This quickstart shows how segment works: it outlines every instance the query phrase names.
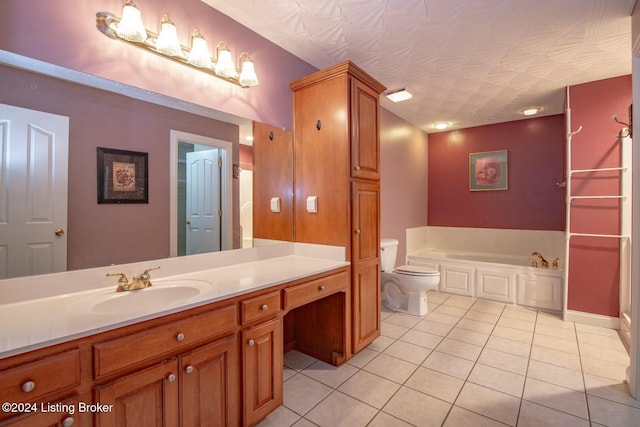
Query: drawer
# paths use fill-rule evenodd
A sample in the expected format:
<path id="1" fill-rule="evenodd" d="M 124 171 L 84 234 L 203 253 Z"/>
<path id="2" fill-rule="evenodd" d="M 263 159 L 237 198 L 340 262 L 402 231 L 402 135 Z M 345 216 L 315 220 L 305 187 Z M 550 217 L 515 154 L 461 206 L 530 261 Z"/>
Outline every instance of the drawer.
<path id="1" fill-rule="evenodd" d="M 349 284 L 349 276 L 347 272 L 343 272 L 337 274 L 308 282 L 288 288 L 284 289 L 284 307 L 286 310 L 303 305 L 307 303 L 324 297 L 341 290 L 348 288 Z"/>
<path id="2" fill-rule="evenodd" d="M 257 320 L 273 317 L 280 309 L 280 291 L 276 291 L 267 294 L 241 301 L 240 305 L 241 309 L 241 323 L 244 324 Z"/>
<path id="3" fill-rule="evenodd" d="M 175 353 L 194 344 L 208 340 L 224 334 L 235 332 L 237 315 L 236 304 L 194 316 L 115 339 L 102 343 L 94 344 L 94 375 L 96 379 L 119 371 L 138 363 Z"/>
<path id="4" fill-rule="evenodd" d="M 73 349 L 30 362 L 0 372 L 0 402 L 31 402 L 48 395 L 79 386 L 81 377 L 80 353 L 79 349 Z"/>

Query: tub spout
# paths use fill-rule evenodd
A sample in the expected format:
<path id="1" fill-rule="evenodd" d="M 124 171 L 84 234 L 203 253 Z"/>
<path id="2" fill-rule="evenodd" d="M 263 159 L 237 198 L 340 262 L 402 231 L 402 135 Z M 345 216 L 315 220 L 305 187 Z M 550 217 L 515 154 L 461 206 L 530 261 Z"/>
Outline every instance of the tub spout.
<path id="1" fill-rule="evenodd" d="M 539 259 L 542 268 L 547 268 L 549 267 L 549 264 L 547 260 L 538 252 L 534 252 L 530 255 L 535 256 Z"/>

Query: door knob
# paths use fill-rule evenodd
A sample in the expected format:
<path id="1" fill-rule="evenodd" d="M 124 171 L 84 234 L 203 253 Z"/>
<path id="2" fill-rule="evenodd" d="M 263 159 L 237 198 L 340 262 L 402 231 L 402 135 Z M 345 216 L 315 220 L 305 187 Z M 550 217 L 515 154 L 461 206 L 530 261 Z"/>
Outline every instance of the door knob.
<path id="1" fill-rule="evenodd" d="M 64 235 L 64 230 L 60 228 L 57 228 L 54 233 L 57 237 L 60 237 Z"/>

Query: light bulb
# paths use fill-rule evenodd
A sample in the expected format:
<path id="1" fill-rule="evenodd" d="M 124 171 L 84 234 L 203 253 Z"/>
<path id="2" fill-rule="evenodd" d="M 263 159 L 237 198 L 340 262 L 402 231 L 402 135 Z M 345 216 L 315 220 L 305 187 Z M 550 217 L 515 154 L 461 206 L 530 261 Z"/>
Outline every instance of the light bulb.
<path id="1" fill-rule="evenodd" d="M 176 27 L 169 17 L 169 13 L 165 13 L 161 22 L 161 29 L 158 37 L 156 41 L 156 50 L 166 55 L 173 56 L 177 56 L 181 55 L 182 51 L 177 35 L 177 31 Z"/>
<path id="2" fill-rule="evenodd" d="M 141 13 L 132 0 L 128 0 L 123 8 L 122 17 L 117 27 L 117 33 L 120 37 L 133 42 L 143 42 L 147 37 L 147 33 L 141 18 Z"/>

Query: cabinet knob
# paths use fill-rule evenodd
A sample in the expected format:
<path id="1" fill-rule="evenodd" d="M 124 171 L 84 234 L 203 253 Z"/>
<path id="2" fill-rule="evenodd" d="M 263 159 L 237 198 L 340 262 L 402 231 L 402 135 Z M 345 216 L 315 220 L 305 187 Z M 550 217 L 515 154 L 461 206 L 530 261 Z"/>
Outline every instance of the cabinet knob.
<path id="1" fill-rule="evenodd" d="M 253 339 L 251 339 L 248 341 L 248 345 L 250 346 L 254 346 L 255 342 Z"/>
<path id="2" fill-rule="evenodd" d="M 324 291 L 326 289 L 324 285 L 322 285 L 318 287 L 319 292 L 320 291 Z"/>
<path id="3" fill-rule="evenodd" d="M 69 427 L 73 425 L 74 423 L 74 418 L 70 416 L 68 416 L 61 422 L 62 427 Z"/>
<path id="4" fill-rule="evenodd" d="M 191 374 L 194 370 L 193 366 L 190 365 L 185 368 L 185 372 L 188 374 Z"/>
<path id="5" fill-rule="evenodd" d="M 176 336 L 176 340 L 180 342 L 184 340 L 185 339 L 185 335 L 182 333 L 178 333 Z"/>
<path id="6" fill-rule="evenodd" d="M 25 382 L 24 382 L 21 387 L 21 389 L 24 393 L 28 393 L 35 389 L 36 384 L 35 383 L 35 382 L 30 380 Z"/>
<path id="7" fill-rule="evenodd" d="M 361 169 L 360 166 L 356 166 L 353 168 L 357 171 L 359 171 Z"/>
<path id="8" fill-rule="evenodd" d="M 361 232 L 361 230 L 360 229 L 356 229 L 355 232 L 355 234 L 359 235 Z"/>
<path id="9" fill-rule="evenodd" d="M 176 375 L 174 374 L 169 374 L 167 378 L 167 381 L 170 382 L 174 382 L 176 379 Z"/>
<path id="10" fill-rule="evenodd" d="M 267 311 L 268 309 L 268 305 L 265 304 L 261 306 L 261 310 L 263 311 Z"/>

